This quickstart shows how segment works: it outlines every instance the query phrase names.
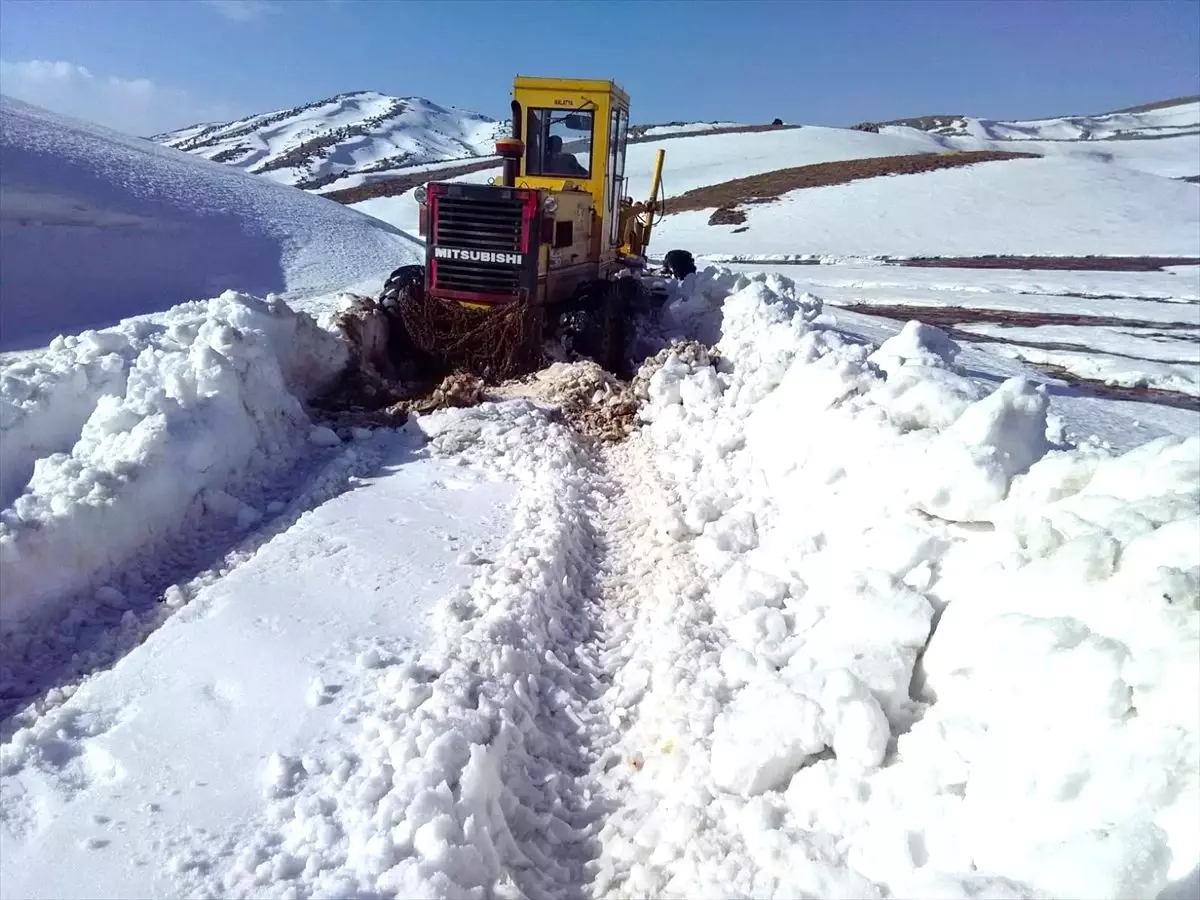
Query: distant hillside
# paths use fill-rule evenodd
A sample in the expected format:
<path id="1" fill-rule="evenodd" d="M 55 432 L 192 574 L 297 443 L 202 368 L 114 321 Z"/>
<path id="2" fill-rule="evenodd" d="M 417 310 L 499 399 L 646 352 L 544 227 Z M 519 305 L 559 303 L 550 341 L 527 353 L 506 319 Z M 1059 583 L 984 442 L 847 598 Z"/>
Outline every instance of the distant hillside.
<path id="1" fill-rule="evenodd" d="M 1194 182 L 1200 168 L 1200 99 L 1185 97 L 1097 115 L 1011 121 L 947 113 L 858 125 L 858 131 L 790 124 L 674 121 L 631 125 L 630 174 L 643 155 L 651 166 L 655 146 L 669 147 L 666 180 L 668 195 L 757 175 L 843 160 L 885 158 L 901 155 L 958 152 L 996 156 L 1015 153 L 1070 158 Z M 371 92 L 354 92 L 228 123 L 198 125 L 157 137 L 161 143 L 313 192 L 415 229 L 415 206 L 408 195 L 418 184 L 441 179 L 486 181 L 499 173 L 493 138 L 508 130 L 508 123 L 418 98 L 402 98 Z M 681 182 L 680 172 L 703 170 L 730 154 L 729 165 L 691 185 Z M 638 197 L 649 188 L 635 177 L 629 187 Z M 791 182 L 782 174 L 771 182 L 784 191 Z M 874 172 L 874 163 L 864 163 L 863 172 Z M 760 152 L 764 158 L 742 158 Z M 908 171 L 906 161 L 895 171 Z"/>
<path id="2" fill-rule="evenodd" d="M 982 118 L 958 114 L 942 114 L 896 119 L 873 124 L 875 128 L 912 128 L 947 137 L 971 137 L 992 140 L 1084 141 L 1107 140 L 1144 140 L 1200 134 L 1200 95 L 1154 102 L 1098 115 L 1053 117 L 1044 119 L 1008 121 Z"/>
<path id="3" fill-rule="evenodd" d="M 1170 107 L 1191 104 L 1200 102 L 1200 95 L 1189 95 L 1140 105 L 1111 111 L 1111 113 L 1132 113 L 1147 112 Z"/>
<path id="4" fill-rule="evenodd" d="M 311 190 L 326 187 L 350 176 L 492 154 L 495 136 L 504 124 L 481 114 L 442 106 L 421 98 L 400 98 L 374 92 L 351 92 L 284 110 L 278 110 L 227 123 L 196 125 L 152 138 L 156 142 L 218 162 L 229 164 L 275 181 Z"/>

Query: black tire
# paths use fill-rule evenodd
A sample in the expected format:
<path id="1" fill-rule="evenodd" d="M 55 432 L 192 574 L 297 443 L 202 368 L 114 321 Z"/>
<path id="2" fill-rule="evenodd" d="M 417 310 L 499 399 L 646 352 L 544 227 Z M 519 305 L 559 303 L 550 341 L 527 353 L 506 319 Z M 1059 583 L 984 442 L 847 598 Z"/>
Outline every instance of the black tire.
<path id="1" fill-rule="evenodd" d="M 646 286 L 639 277 L 629 277 L 619 278 L 615 282 L 621 294 L 625 312 L 626 320 L 638 314 L 643 314 L 650 311 L 652 307 L 650 292 Z"/>
<path id="2" fill-rule="evenodd" d="M 589 358 L 608 371 L 617 372 L 624 365 L 627 310 L 627 288 L 622 288 L 617 282 L 605 280 L 582 284 L 572 299 L 560 308 L 555 316 L 555 334 L 572 354 Z"/>
<path id="3" fill-rule="evenodd" d="M 686 250 L 676 249 L 667 253 L 664 259 L 664 266 L 669 273 L 678 280 L 683 280 L 688 275 L 696 272 L 696 267 L 692 254 Z"/>
<path id="4" fill-rule="evenodd" d="M 379 298 L 380 305 L 387 309 L 391 307 L 397 307 L 405 301 L 423 296 L 425 272 L 424 266 L 418 265 L 409 265 L 395 269 L 386 280 Z"/>
<path id="5" fill-rule="evenodd" d="M 387 315 L 389 323 L 389 354 L 400 377 L 405 380 L 427 378 L 436 368 L 432 356 L 419 346 L 405 324 L 404 309 L 424 301 L 425 268 L 419 265 L 411 265 L 398 268 L 389 275 L 380 294 L 378 302 Z"/>
<path id="6" fill-rule="evenodd" d="M 627 367 L 626 355 L 629 309 L 627 289 L 617 280 L 608 284 L 604 293 L 603 304 L 602 335 L 600 355 L 596 361 L 605 369 L 623 378 Z"/>

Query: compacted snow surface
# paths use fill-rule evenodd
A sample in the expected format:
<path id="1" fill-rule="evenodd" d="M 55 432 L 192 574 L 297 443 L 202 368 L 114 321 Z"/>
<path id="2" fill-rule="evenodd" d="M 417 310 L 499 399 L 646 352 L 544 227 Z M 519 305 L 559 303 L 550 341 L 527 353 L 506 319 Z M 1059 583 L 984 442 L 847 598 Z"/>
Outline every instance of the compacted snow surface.
<path id="1" fill-rule="evenodd" d="M 637 342 L 654 356 L 634 383 L 643 428 L 620 444 L 596 448 L 534 396 L 416 417 L 401 429 L 332 429 L 309 418 L 302 401 L 342 364 L 333 338 L 280 304 L 234 294 L 169 312 L 162 330 L 117 329 L 74 337 L 5 371 L 4 649 L 0 759 L 0 896 L 631 897 L 1148 897 L 1185 895 L 1200 859 L 1200 683 L 1200 417 L 1190 414 L 1146 440 L 1126 405 L 1094 406 L 1097 441 L 1077 441 L 1083 411 L 1007 360 L 990 371 L 941 331 L 914 321 L 876 341 L 784 276 L 708 268 L 677 286 L 657 323 L 643 323 Z M 182 528 L 219 537 L 208 561 L 177 553 Z"/>

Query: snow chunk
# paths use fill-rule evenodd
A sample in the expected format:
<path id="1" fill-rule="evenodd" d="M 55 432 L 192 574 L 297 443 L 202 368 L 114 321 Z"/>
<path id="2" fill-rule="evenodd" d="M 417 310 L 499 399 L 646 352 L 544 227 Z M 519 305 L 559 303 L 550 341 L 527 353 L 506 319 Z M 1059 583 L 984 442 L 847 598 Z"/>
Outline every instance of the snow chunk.
<path id="1" fill-rule="evenodd" d="M 712 750 L 712 771 L 715 784 L 725 790 L 749 796 L 783 788 L 805 761 L 825 748 L 829 742 L 819 704 L 810 698 L 791 690 L 783 681 L 768 679 L 750 685 L 741 691 L 727 709 L 718 717 L 714 726 Z"/>
<path id="2" fill-rule="evenodd" d="M 1025 471 L 1048 451 L 1047 428 L 1048 399 L 1044 388 L 1018 377 L 1009 379 L 990 395 L 968 407 L 931 447 L 927 464 L 914 483 L 912 491 L 915 505 L 925 512 L 955 521 L 979 521 L 986 518 L 991 507 L 1004 499 L 1015 476 Z"/>
<path id="3" fill-rule="evenodd" d="M 317 446 L 328 447 L 338 446 L 342 443 L 341 439 L 333 429 L 325 426 L 319 426 L 314 428 L 309 432 L 308 439 L 311 443 Z"/>
<path id="4" fill-rule="evenodd" d="M 897 334 L 887 339 L 867 358 L 891 375 L 908 366 L 916 366 L 952 369 L 954 360 L 960 351 L 960 346 L 939 329 L 917 321 L 909 321 Z"/>

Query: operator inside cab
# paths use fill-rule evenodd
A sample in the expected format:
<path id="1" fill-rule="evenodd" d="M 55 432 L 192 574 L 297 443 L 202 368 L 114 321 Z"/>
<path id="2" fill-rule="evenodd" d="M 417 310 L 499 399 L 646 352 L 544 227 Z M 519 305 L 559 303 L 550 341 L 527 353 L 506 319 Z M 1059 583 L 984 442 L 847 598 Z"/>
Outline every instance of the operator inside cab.
<path id="1" fill-rule="evenodd" d="M 548 138 L 545 165 L 545 174 L 588 177 L 588 170 L 582 166 L 574 155 L 563 151 L 563 139 L 557 135 L 552 135 Z"/>

